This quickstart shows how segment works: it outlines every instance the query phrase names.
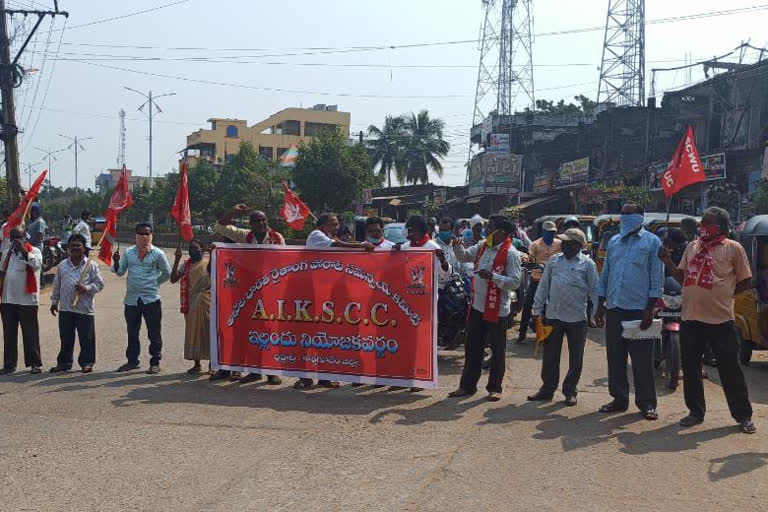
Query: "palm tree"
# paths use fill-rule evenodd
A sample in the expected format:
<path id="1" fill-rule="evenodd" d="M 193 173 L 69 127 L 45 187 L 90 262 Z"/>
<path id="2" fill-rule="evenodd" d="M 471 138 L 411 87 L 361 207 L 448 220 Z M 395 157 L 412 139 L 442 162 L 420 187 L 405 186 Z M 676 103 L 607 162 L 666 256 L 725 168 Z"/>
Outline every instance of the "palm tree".
<path id="1" fill-rule="evenodd" d="M 368 129 L 369 136 L 374 135 L 375 139 L 369 141 L 369 146 L 373 152 L 371 157 L 374 167 L 379 166 L 378 174 L 380 178 L 386 175 L 388 187 L 392 186 L 391 177 L 394 169 L 398 180 L 404 179 L 406 166 L 403 159 L 403 148 L 407 133 L 405 129 L 407 121 L 403 116 L 386 116 L 382 130 L 371 124 Z"/>
<path id="2" fill-rule="evenodd" d="M 430 119 L 428 110 L 422 110 L 418 115 L 411 113 L 410 118 L 405 119 L 405 128 L 408 135 L 405 140 L 404 159 L 406 166 L 404 180 L 399 177 L 400 181 L 412 184 L 420 183 L 425 184 L 429 181 L 429 169 L 439 177 L 444 173 L 441 159 L 447 156 L 451 145 L 442 138 L 445 125 L 444 121 L 440 119 Z"/>

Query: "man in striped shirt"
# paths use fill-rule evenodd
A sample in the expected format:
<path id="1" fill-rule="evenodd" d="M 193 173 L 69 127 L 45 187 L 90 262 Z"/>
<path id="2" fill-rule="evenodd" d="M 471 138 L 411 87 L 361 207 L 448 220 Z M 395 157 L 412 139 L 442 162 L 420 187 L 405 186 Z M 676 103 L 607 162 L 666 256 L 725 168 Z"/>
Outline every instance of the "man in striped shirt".
<path id="1" fill-rule="evenodd" d="M 78 361 L 83 373 L 91 373 L 95 362 L 95 342 L 94 295 L 104 289 L 104 282 L 97 264 L 85 257 L 86 239 L 82 234 L 73 234 L 69 239 L 67 246 L 69 257 L 58 265 L 52 291 L 50 312 L 54 316 L 59 315 L 58 320 L 61 346 L 56 365 L 50 369 L 51 373 L 68 371 L 72 369 L 75 338 L 76 331 L 80 344 L 80 351 Z M 79 296 L 76 304 L 74 300 Z"/>

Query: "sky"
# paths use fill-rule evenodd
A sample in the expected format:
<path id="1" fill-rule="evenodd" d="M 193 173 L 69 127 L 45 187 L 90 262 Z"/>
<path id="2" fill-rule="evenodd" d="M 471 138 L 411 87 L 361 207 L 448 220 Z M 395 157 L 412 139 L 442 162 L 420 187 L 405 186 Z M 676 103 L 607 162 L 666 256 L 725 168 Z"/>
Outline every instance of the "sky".
<path id="1" fill-rule="evenodd" d="M 32 178 L 48 166 L 44 149 L 60 150 L 51 166 L 51 180 L 56 187 L 75 185 L 74 155 L 65 136 L 83 138 L 78 164 L 79 188 L 93 188 L 95 175 L 116 165 L 119 142 L 119 109 L 127 110 L 126 163 L 137 175 L 148 175 L 148 120 L 138 109 L 145 99 L 125 87 L 155 94 L 176 93 L 158 101 L 164 111 L 156 116 L 154 126 L 153 175 L 162 175 L 174 171 L 188 134 L 207 125 L 210 117 L 247 119 L 250 125 L 284 108 L 326 103 L 351 113 L 352 133 L 383 123 L 384 117 L 425 109 L 446 122 L 445 136 L 451 145 L 443 177 L 432 179 L 436 184 L 464 185 L 479 57 L 477 42 L 360 51 L 349 48 L 390 46 L 457 41 L 477 41 L 485 12 L 481 0 L 280 0 L 134 0 L 130 2 L 82 0 L 59 0 L 59 8 L 70 13 L 69 19 L 46 19 L 20 61 L 28 73 L 22 86 L 16 90 L 17 123 L 20 129 L 20 159 L 23 170 L 31 163 Z M 768 5 L 751 0 L 646 0 L 646 91 L 650 88 L 651 67 L 670 67 L 727 53 L 746 40 L 756 47 L 765 47 Z M 534 0 L 534 79 L 537 99 L 572 101 L 574 95 L 596 96 L 608 0 Z M 656 81 L 657 94 L 704 78 L 700 67 L 690 71 L 659 72 Z M 686 21 L 656 22 L 679 16 L 743 8 L 758 7 L 750 12 Z M 8 8 L 52 8 L 53 0 L 7 0 Z M 34 20 L 14 16 L 10 23 L 12 32 L 24 35 Z M 599 29 L 558 35 L 548 33 L 592 27 Z M 21 181 L 26 185 L 29 178 L 24 170 Z M 516 107 L 526 107 L 521 97 Z"/>

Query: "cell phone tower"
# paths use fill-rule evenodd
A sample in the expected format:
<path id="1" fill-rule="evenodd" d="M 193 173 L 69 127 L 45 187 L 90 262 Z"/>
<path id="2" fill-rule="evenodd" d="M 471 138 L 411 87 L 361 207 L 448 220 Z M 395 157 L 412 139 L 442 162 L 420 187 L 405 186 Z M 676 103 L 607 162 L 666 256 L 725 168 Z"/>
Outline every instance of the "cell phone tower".
<path id="1" fill-rule="evenodd" d="M 527 108 L 535 110 L 532 37 L 533 21 L 532 0 L 481 0 L 485 14 L 479 43 L 480 55 L 472 126 L 480 125 L 490 114 L 509 115 Z M 474 154 L 474 149 L 470 143 L 469 161 Z"/>
<path id="2" fill-rule="evenodd" d="M 120 122 L 119 139 L 118 153 L 117 160 L 117 168 L 120 169 L 125 165 L 126 149 L 126 123 L 125 125 L 126 111 L 120 108 L 119 113 Z"/>
<path id="3" fill-rule="evenodd" d="M 609 0 L 597 98 L 597 102 L 612 103 L 621 106 L 643 106 L 645 101 L 645 0 Z"/>

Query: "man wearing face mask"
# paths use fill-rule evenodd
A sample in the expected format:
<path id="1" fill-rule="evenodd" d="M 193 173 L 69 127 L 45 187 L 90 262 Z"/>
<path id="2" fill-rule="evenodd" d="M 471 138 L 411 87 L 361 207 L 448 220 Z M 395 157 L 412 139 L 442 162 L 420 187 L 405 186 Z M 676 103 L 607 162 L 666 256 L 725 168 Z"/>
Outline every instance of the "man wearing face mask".
<path id="1" fill-rule="evenodd" d="M 453 272 L 461 273 L 462 269 L 451 247 L 453 236 L 454 222 L 452 218 L 448 217 L 443 217 L 439 222 L 437 235 L 434 240 L 434 241 L 442 251 L 447 261 Z"/>
<path id="2" fill-rule="evenodd" d="M 457 259 L 461 262 L 474 261 L 475 269 L 473 283 L 473 302 L 468 321 L 465 349 L 465 363 L 459 388 L 448 395 L 452 397 L 463 397 L 475 394 L 481 373 L 486 337 L 492 352 L 487 390 L 489 401 L 498 401 L 501 397 L 503 377 L 505 373 L 506 319 L 510 312 L 512 292 L 519 287 L 521 272 L 520 255 L 513 245 L 510 234 L 514 232 L 514 226 L 507 216 L 495 215 L 489 218 L 487 239 L 468 249 L 464 248 L 458 240 L 454 239 L 453 248 Z"/>
<path id="3" fill-rule="evenodd" d="M 184 359 L 194 361 L 193 367 L 188 370 L 187 374 L 196 374 L 202 371 L 201 360 L 210 360 L 210 289 L 211 285 L 208 256 L 204 255 L 203 244 L 200 240 L 194 239 L 189 242 L 188 249 L 189 258 L 179 266 L 182 256 L 182 251 L 180 247 L 176 249 L 174 262 L 170 279 L 172 285 L 180 281 L 180 312 L 185 316 L 185 328 Z"/>
<path id="4" fill-rule="evenodd" d="M 534 263 L 542 265 L 546 265 L 553 256 L 561 251 L 561 240 L 556 238 L 557 228 L 554 222 L 550 221 L 545 221 L 542 225 L 542 237 L 531 243 L 528 252 Z M 521 315 L 519 335 L 517 341 L 519 343 L 523 343 L 526 339 L 528 327 L 531 319 L 531 313 L 538 286 L 542 276 L 542 271 L 535 268 L 531 275 L 530 283 L 525 295 L 525 301 Z"/>
<path id="5" fill-rule="evenodd" d="M 607 254 L 598 285 L 599 302 L 595 318 L 598 327 L 606 326 L 606 352 L 608 365 L 609 391 L 614 401 L 601 407 L 600 412 L 609 413 L 626 411 L 629 405 L 629 384 L 627 378 L 627 355 L 631 358 L 634 379 L 635 403 L 646 420 L 658 420 L 653 358 L 654 344 L 652 340 L 631 340 L 623 337 L 622 321 L 640 320 L 640 330 L 646 330 L 651 326 L 653 319 L 653 309 L 658 298 L 662 296 L 664 271 L 658 256 L 661 242 L 657 236 L 643 229 L 644 211 L 640 205 L 633 203 L 625 203 L 622 208 L 620 222 L 620 233 L 612 237 L 607 245 Z"/>
<path id="6" fill-rule="evenodd" d="M 541 376 L 543 384 L 537 393 L 528 397 L 529 401 L 551 401 L 559 383 L 559 370 L 563 337 L 567 336 L 569 359 L 569 371 L 563 383 L 563 391 L 566 406 L 576 406 L 577 385 L 582 372 L 587 323 L 587 305 L 589 300 L 597 302 L 597 283 L 598 277 L 595 263 L 580 251 L 586 246 L 586 237 L 580 229 L 572 228 L 557 236 L 562 242 L 562 253 L 553 256 L 547 264 L 537 290 L 532 311 L 535 318 L 542 314 L 546 305 L 546 320 L 554 329 L 545 342 Z"/>
<path id="7" fill-rule="evenodd" d="M 659 255 L 670 272 L 683 286 L 682 326 L 680 335 L 685 401 L 690 413 L 680 421 L 681 426 L 688 427 L 703 423 L 706 407 L 701 372 L 701 362 L 707 343 L 711 346 L 719 362 L 718 371 L 730 412 L 744 434 L 753 434 L 757 430 L 751 419 L 752 409 L 744 376 L 738 361 L 738 346 L 734 325 L 734 296 L 742 292 L 751 290 L 751 271 L 745 250 L 739 243 L 727 238 L 730 222 L 728 211 L 714 207 L 706 210 L 702 218 L 699 237 L 688 246 L 679 265 L 675 264 L 668 249 L 662 250 Z"/>
<path id="8" fill-rule="evenodd" d="M 394 244 L 388 240 L 385 239 L 383 230 L 384 226 L 384 223 L 382 219 L 378 217 L 368 217 L 366 220 L 366 241 L 374 245 L 374 251 L 389 250 L 393 248 Z"/>
<path id="9" fill-rule="evenodd" d="M 163 251 L 152 245 L 152 226 L 147 223 L 138 223 L 135 228 L 136 238 L 136 245 L 129 247 L 121 259 L 119 248 L 113 255 L 113 272 L 119 276 L 127 275 L 127 284 L 124 302 L 124 314 L 127 328 L 128 342 L 126 353 L 127 362 L 118 368 L 118 373 L 140 368 L 139 356 L 141 351 L 139 336 L 143 317 L 146 325 L 149 341 L 150 364 L 147 374 L 155 374 L 160 372 L 159 364 L 162 356 L 162 338 L 161 331 L 162 311 L 161 298 L 159 294 L 159 286 L 170 278 L 171 268 Z"/>

